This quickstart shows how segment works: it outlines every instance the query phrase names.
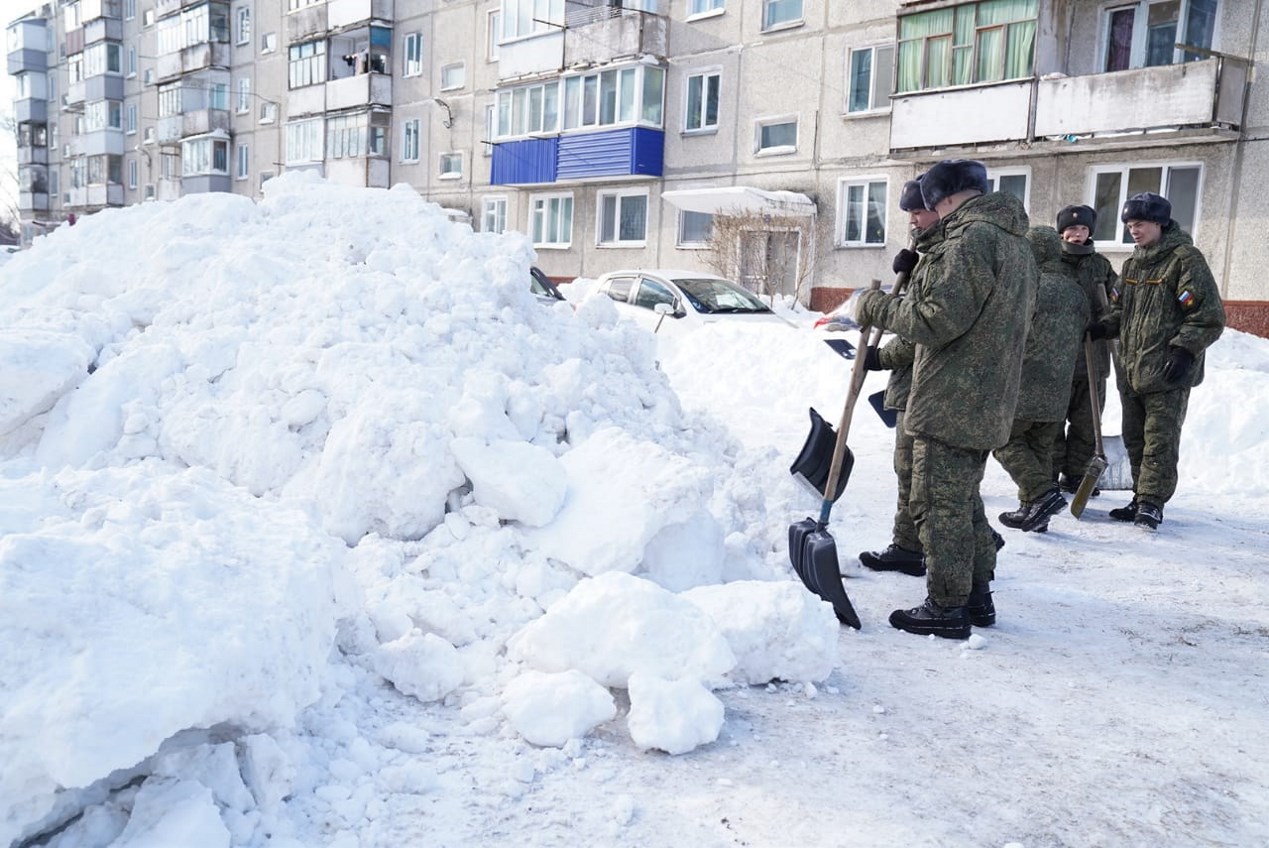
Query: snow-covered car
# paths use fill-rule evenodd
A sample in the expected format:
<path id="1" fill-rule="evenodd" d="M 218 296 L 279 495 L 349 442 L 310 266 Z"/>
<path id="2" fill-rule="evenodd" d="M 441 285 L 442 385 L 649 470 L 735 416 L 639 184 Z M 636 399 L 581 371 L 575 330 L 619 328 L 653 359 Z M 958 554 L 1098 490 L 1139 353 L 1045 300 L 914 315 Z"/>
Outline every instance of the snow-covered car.
<path id="1" fill-rule="evenodd" d="M 607 296 L 615 302 L 620 313 L 653 332 L 672 333 L 719 321 L 755 323 L 789 323 L 777 315 L 752 292 L 731 280 L 706 272 L 661 269 L 612 271 L 598 277 L 595 293 Z"/>
<path id="2" fill-rule="evenodd" d="M 565 301 L 565 297 L 543 271 L 533 265 L 530 269 L 530 287 L 533 294 L 543 303 L 550 305 L 557 301 Z"/>

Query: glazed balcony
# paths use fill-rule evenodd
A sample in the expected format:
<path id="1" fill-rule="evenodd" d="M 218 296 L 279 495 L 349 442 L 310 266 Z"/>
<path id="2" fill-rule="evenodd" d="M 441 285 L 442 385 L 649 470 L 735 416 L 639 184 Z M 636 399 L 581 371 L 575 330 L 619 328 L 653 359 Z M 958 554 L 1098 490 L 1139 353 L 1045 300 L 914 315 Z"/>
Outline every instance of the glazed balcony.
<path id="1" fill-rule="evenodd" d="M 394 21 L 394 0 L 329 0 L 326 5 L 327 27 L 331 30 L 337 30 L 347 27 L 367 23 L 373 20 L 384 21 Z"/>

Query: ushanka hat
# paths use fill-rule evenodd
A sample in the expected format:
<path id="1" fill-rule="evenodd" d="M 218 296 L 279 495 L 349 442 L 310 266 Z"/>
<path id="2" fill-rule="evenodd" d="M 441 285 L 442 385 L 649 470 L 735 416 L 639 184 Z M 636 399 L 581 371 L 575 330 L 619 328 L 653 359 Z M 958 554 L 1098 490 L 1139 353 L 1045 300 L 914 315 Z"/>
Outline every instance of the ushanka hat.
<path id="1" fill-rule="evenodd" d="M 926 209 L 920 186 L 920 175 L 916 179 L 906 182 L 902 189 L 899 201 L 899 209 L 905 212 L 921 211 Z"/>
<path id="2" fill-rule="evenodd" d="M 1128 199 L 1124 205 L 1121 214 L 1121 221 L 1125 223 L 1132 220 L 1157 222 L 1166 225 L 1171 220 L 1171 203 L 1161 195 L 1150 192 L 1141 192 Z"/>
<path id="3" fill-rule="evenodd" d="M 1072 226 L 1085 226 L 1091 233 L 1095 228 L 1096 214 L 1094 209 L 1086 205 L 1070 205 L 1063 208 L 1057 215 L 1055 228 L 1060 234 Z"/>
<path id="4" fill-rule="evenodd" d="M 941 161 L 932 167 L 920 178 L 920 187 L 925 207 L 932 210 L 945 198 L 963 191 L 973 190 L 985 194 L 989 191 L 986 169 L 983 163 L 973 160 L 956 159 Z"/>

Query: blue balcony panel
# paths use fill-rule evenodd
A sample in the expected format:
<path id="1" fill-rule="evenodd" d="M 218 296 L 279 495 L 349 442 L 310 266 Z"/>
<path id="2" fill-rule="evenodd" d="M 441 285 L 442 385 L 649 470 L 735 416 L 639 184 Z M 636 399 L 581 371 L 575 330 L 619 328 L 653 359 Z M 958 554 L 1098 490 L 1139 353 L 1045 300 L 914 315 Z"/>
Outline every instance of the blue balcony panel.
<path id="1" fill-rule="evenodd" d="M 541 138 L 497 143 L 494 147 L 491 176 L 491 185 L 510 185 L 554 183 L 556 179 L 559 137 Z"/>
<path id="2" fill-rule="evenodd" d="M 663 172 L 664 131 L 641 127 L 634 127 L 590 133 L 563 136 L 560 140 L 558 163 L 558 180 L 565 180 L 621 176 L 639 176 L 660 177 Z"/>

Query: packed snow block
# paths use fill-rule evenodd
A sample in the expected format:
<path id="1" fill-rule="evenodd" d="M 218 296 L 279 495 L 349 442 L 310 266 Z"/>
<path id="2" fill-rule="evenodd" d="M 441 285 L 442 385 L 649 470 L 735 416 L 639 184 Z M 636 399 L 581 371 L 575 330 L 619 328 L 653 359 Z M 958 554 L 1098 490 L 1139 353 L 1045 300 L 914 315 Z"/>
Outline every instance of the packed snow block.
<path id="1" fill-rule="evenodd" d="M 568 475 L 568 488 L 563 507 L 549 526 L 525 531 L 526 545 L 585 574 L 598 575 L 608 572 L 632 573 L 642 566 L 649 543 L 664 528 L 697 514 L 712 492 L 712 473 L 707 469 L 652 442 L 640 440 L 615 427 L 603 428 L 565 454 L 560 461 Z"/>
<path id="2" fill-rule="evenodd" d="M 647 580 L 615 571 L 582 581 L 542 616 L 525 626 L 507 642 L 508 656 L 542 672 L 560 672 L 577 669 L 605 686 L 624 688 L 631 675 L 640 671 L 663 677 L 691 676 L 711 684 L 721 681 L 735 665 L 735 658 L 723 635 L 701 608 Z"/>
<path id="3" fill-rule="evenodd" d="M 739 684 L 761 685 L 773 680 L 800 682 L 820 682 L 827 678 L 839 663 L 839 624 L 831 606 L 803 589 L 797 581 L 754 581 L 750 580 L 695 588 L 682 593 L 681 597 L 695 604 L 708 614 L 725 638 L 737 659 L 736 666 L 727 676 Z"/>
<path id="4" fill-rule="evenodd" d="M 257 733 L 292 726 L 301 710 L 318 699 L 343 606 L 336 577 L 348 555 L 343 545 L 323 534 L 306 512 L 251 497 L 203 469 L 180 470 L 152 462 L 117 468 L 0 480 L 0 628 L 0 645 L 22 647 L 0 653 L 0 846 L 26 837 L 59 806 L 61 798 L 154 756 L 164 741 L 187 729 L 226 725 Z M 5 507 L 28 497 L 47 506 L 39 515 Z"/>
<path id="5" fill-rule="evenodd" d="M 182 846 L 186 848 L 230 848 L 231 835 L 224 825 L 211 790 L 198 782 L 171 778 L 150 778 L 139 789 L 130 818 L 122 834 L 111 844 L 117 848 L 159 848 L 163 846 Z"/>
<path id="6" fill-rule="evenodd" d="M 497 440 L 489 444 L 474 438 L 456 438 L 449 445 L 463 473 L 472 481 L 474 501 L 479 504 L 495 511 L 501 519 L 538 527 L 549 524 L 558 513 L 563 504 L 567 487 L 567 474 L 558 459 L 544 448 L 521 441 Z"/>
<path id="7" fill-rule="evenodd" d="M 644 552 L 643 569 L 649 578 L 670 591 L 678 592 L 694 587 L 721 583 L 726 552 L 724 533 L 721 525 L 707 510 L 699 509 L 684 521 L 665 526 L 648 543 Z"/>
<path id="8" fill-rule="evenodd" d="M 7 434 L 33 417 L 50 409 L 59 398 L 88 375 L 88 367 L 95 354 L 92 348 L 77 336 L 40 330 L 15 328 L 0 331 L 0 415 L 0 435 Z"/>
<path id="9" fill-rule="evenodd" d="M 616 717 L 616 704 L 610 692 L 580 671 L 571 670 L 558 673 L 527 672 L 510 681 L 502 695 L 502 710 L 511 725 L 526 741 L 538 746 L 561 747 L 572 739 L 584 737 L 592 728 Z"/>
<path id="10" fill-rule="evenodd" d="M 464 676 L 462 659 L 453 645 L 433 633 L 423 633 L 417 629 L 402 637 L 380 646 L 373 659 L 375 671 L 401 692 L 424 702 L 441 700 L 461 684 Z"/>
<path id="11" fill-rule="evenodd" d="M 724 721 L 724 705 L 698 680 L 692 677 L 669 679 L 640 671 L 629 678 L 630 709 L 627 720 L 632 740 L 641 750 L 657 749 L 673 755 L 686 753 L 717 740 Z"/>

